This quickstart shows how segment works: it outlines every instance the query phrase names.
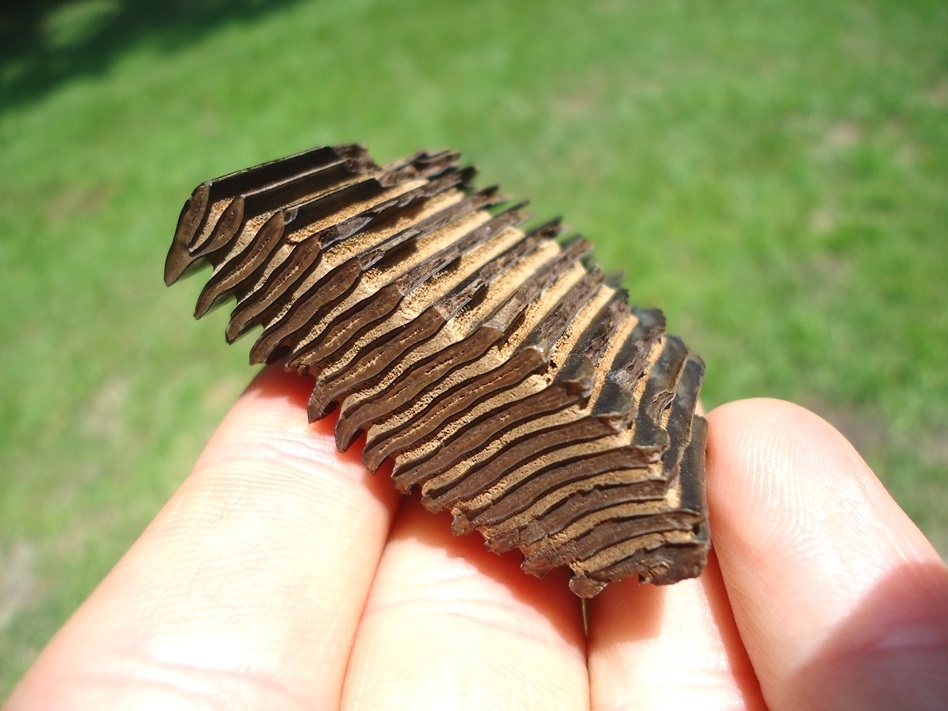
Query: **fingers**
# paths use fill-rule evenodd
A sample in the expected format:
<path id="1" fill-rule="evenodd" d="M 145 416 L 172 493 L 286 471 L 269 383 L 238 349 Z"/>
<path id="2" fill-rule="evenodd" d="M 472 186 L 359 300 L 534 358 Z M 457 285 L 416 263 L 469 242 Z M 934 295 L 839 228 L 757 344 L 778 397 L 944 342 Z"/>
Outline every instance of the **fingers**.
<path id="1" fill-rule="evenodd" d="M 134 547 L 53 641 L 12 697 L 8 708 L 335 708 L 341 701 L 346 708 L 582 708 L 588 701 L 579 608 L 562 580 L 536 581 L 520 574 L 515 556 L 494 557 L 473 537 L 451 539 L 445 522 L 407 505 L 383 554 L 397 496 L 384 477 L 371 478 L 355 458 L 336 455 L 328 427 L 309 428 L 305 421 L 306 382 L 269 369 L 255 382 L 224 422 L 190 477 Z M 948 694 L 948 574 L 936 553 L 843 438 L 814 415 L 785 403 L 751 400 L 719 408 L 709 415 L 708 490 L 717 559 L 701 579 L 665 589 L 614 585 L 591 605 L 590 676 L 595 707 L 761 705 L 744 646 L 770 708 L 939 708 Z"/>
<path id="2" fill-rule="evenodd" d="M 642 585 L 633 580 L 609 586 L 590 603 L 590 646 L 589 661 L 592 707 L 598 709 L 638 708 L 643 709 L 763 709 L 764 705 L 753 669 L 743 647 L 731 612 L 716 559 L 712 555 L 708 566 L 700 578 L 665 587 Z"/>
<path id="3" fill-rule="evenodd" d="M 366 607 L 346 680 L 343 709 L 470 709 L 474 710 L 567 709 L 578 711 L 588 706 L 588 684 L 580 603 L 568 590 L 566 575 L 554 574 L 541 581 L 519 571 L 519 555 L 497 556 L 486 550 L 479 536 L 451 537 L 448 516 L 431 516 L 413 501 L 401 508 Z"/>
<path id="4" fill-rule="evenodd" d="M 851 446 L 836 431 L 813 414 L 786 403 L 762 400 L 732 403 L 709 414 L 708 491 L 713 539 L 735 618 L 767 701 L 773 709 L 840 708 L 942 708 L 948 693 L 948 575 L 935 550 L 891 498 Z"/>
<path id="5" fill-rule="evenodd" d="M 322 709 L 337 706 L 352 640 L 389 529 L 397 495 L 384 477 L 372 478 L 354 457 L 336 454 L 329 425 L 308 426 L 305 413 L 308 382 L 268 368 L 238 401 L 207 447 L 191 475 L 135 545 L 51 643 L 10 700 L 9 709 L 215 708 Z"/>

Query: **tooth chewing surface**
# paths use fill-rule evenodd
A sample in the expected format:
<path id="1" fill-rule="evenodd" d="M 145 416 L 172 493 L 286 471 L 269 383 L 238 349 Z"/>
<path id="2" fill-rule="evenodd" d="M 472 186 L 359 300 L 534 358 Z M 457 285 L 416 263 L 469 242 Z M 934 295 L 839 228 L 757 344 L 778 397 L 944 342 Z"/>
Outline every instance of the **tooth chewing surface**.
<path id="1" fill-rule="evenodd" d="M 602 274 L 590 257 L 591 245 L 580 237 L 562 238 L 558 219 L 528 230 L 522 204 L 504 209 L 496 188 L 474 189 L 472 168 L 459 168 L 456 152 L 420 153 L 382 168 L 357 144 L 314 149 L 201 183 L 183 208 L 164 272 L 168 285 L 206 263 L 214 270 L 198 300 L 197 318 L 230 298 L 237 300 L 225 335 L 230 343 L 253 329 L 262 330 L 251 350 L 251 363 L 285 361 L 285 367 L 316 378 L 308 410 L 311 422 L 337 409 L 336 442 L 344 450 L 364 432 L 363 460 L 374 472 L 386 459 L 393 462 L 392 482 L 403 494 L 418 486 L 427 509 L 452 511 L 455 534 L 479 531 L 493 551 L 522 550 L 524 571 L 538 576 L 563 565 L 572 571 L 570 587 L 579 596 L 592 597 L 609 583 L 639 574 L 640 580 L 664 585 L 700 574 L 710 549 L 704 486 L 706 422 L 695 411 L 705 365 L 676 337 L 665 334 L 661 311 L 632 308 L 616 277 Z"/>

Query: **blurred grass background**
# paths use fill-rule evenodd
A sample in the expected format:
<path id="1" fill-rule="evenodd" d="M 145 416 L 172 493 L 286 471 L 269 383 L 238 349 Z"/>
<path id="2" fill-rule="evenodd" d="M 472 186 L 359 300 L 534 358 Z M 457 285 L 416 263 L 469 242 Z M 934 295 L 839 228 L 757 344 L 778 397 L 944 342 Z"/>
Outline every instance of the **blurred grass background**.
<path id="1" fill-rule="evenodd" d="M 0 13 L 0 573 L 0 699 L 56 629 L 110 568 L 182 479 L 218 420 L 251 376 L 244 343 L 228 349 L 223 342 L 224 310 L 196 325 L 189 320 L 201 279 L 166 291 L 160 276 L 180 206 L 198 181 L 318 144 L 362 141 L 384 162 L 423 147 L 454 147 L 514 197 L 530 197 L 537 216 L 561 214 L 595 241 L 600 262 L 626 271 L 633 302 L 663 307 L 671 327 L 708 361 L 705 405 L 758 394 L 787 398 L 818 410 L 848 435 L 943 553 L 948 552 L 948 47 L 948 6 L 940 0 L 820 2 L 814 0 L 537 3 L 529 0 L 273 1 L 48 0 L 5 4 Z"/>

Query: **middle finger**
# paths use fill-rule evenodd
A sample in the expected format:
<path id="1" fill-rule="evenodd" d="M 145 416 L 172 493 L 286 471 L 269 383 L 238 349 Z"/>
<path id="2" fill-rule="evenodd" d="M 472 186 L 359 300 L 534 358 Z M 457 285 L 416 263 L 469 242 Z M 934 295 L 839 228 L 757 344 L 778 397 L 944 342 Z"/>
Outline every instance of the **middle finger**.
<path id="1" fill-rule="evenodd" d="M 343 708 L 430 709 L 585 709 L 588 705 L 588 682 L 580 602 L 568 591 L 566 575 L 552 574 L 542 581 L 520 572 L 518 554 L 497 556 L 485 549 L 479 536 L 451 537 L 449 517 L 428 515 L 415 501 L 406 502 L 400 510 L 369 595 L 350 662 L 343 693 Z"/>

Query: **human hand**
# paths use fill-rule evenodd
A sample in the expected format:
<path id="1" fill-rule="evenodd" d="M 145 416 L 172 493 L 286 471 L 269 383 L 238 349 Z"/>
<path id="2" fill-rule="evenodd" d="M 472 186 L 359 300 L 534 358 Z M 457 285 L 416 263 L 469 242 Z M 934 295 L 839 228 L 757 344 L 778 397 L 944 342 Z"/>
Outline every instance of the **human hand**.
<path id="1" fill-rule="evenodd" d="M 948 704 L 948 568 L 847 442 L 817 416 L 787 403 L 761 400 L 728 404 L 709 414 L 708 487 L 715 552 L 703 577 L 665 588 L 625 583 L 611 585 L 588 605 L 589 635 L 584 634 L 580 603 L 569 591 L 563 570 L 540 581 L 520 573 L 518 555 L 494 556 L 476 536 L 452 538 L 446 516 L 433 516 L 394 491 L 383 472 L 373 478 L 354 454 L 336 453 L 329 423 L 306 424 L 307 381 L 268 367 L 241 398 L 214 436 L 190 476 L 133 547 L 51 642 L 8 701 L 6 711 L 69 709 L 473 709 L 764 708 L 945 708 Z"/>

